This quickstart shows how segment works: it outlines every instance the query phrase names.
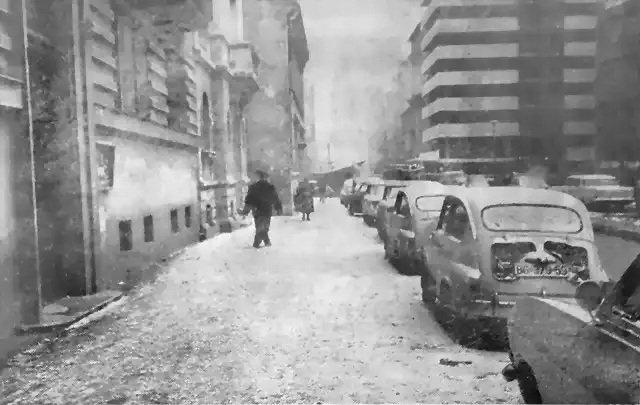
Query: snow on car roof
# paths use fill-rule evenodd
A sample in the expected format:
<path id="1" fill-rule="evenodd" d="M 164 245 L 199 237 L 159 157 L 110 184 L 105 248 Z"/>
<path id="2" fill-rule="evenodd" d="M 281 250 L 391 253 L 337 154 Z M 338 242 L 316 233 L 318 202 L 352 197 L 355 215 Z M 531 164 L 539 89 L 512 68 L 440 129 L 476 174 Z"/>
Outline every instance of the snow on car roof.
<path id="1" fill-rule="evenodd" d="M 449 193 L 448 189 L 457 186 L 448 186 L 438 182 L 421 180 L 419 181 L 415 181 L 407 182 L 407 185 L 401 190 L 407 195 L 416 197 L 428 194 L 447 194 Z"/>
<path id="2" fill-rule="evenodd" d="M 615 176 L 604 174 L 581 174 L 577 175 L 571 175 L 567 177 L 569 178 L 582 179 L 615 179 Z"/>
<path id="3" fill-rule="evenodd" d="M 485 187 L 471 188 L 462 187 L 452 188 L 450 194 L 456 196 L 462 197 L 473 203 L 479 210 L 491 205 L 516 204 L 551 205 L 565 206 L 581 212 L 585 210 L 584 205 L 577 199 L 567 194 L 557 191 L 545 189 L 535 189 L 520 187 L 498 186 L 486 188 Z"/>

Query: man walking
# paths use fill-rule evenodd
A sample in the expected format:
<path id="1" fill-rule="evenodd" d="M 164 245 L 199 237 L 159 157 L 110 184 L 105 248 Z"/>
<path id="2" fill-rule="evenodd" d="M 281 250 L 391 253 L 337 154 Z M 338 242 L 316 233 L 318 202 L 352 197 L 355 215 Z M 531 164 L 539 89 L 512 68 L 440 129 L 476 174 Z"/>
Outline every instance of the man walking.
<path id="1" fill-rule="evenodd" d="M 255 170 L 260 180 L 250 185 L 244 202 L 246 206 L 240 212 L 241 215 L 246 215 L 251 211 L 253 211 L 255 226 L 255 234 L 253 247 L 258 249 L 263 241 L 267 247 L 272 245 L 269 237 L 269 233 L 271 218 L 274 208 L 278 215 L 282 215 L 282 205 L 279 197 L 274 185 L 268 181 L 268 175 L 265 171 L 259 170 Z"/>

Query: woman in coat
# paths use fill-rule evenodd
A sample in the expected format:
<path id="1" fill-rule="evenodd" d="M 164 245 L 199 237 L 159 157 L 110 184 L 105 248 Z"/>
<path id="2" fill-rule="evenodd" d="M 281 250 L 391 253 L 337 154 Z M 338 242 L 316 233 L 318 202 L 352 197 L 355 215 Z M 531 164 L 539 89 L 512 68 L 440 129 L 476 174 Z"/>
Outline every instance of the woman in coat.
<path id="1" fill-rule="evenodd" d="M 303 213 L 302 219 L 309 221 L 310 219 L 310 213 L 314 212 L 314 203 L 313 199 L 314 195 L 314 191 L 313 187 L 306 177 L 300 184 L 297 189 L 294 200 L 295 206 L 296 211 Z"/>

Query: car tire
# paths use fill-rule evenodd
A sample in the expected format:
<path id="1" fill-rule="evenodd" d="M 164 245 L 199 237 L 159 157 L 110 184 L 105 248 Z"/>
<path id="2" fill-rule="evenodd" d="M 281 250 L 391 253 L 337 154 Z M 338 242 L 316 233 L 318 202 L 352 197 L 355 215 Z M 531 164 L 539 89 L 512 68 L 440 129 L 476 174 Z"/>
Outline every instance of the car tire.
<path id="1" fill-rule="evenodd" d="M 440 288 L 436 298 L 434 299 L 436 316 L 436 320 L 447 330 L 455 329 L 457 321 L 457 316 L 453 307 L 453 293 L 450 286 L 444 283 Z"/>
<path id="2" fill-rule="evenodd" d="M 518 360 L 517 368 L 519 371 L 519 376 L 517 380 L 519 389 L 522 397 L 525 404 L 541 404 L 543 403 L 541 395 L 538 388 L 538 384 L 533 371 L 529 364 L 522 360 Z"/>
<path id="3" fill-rule="evenodd" d="M 363 215 L 363 222 L 368 226 L 372 226 L 372 222 L 373 222 L 370 216 L 368 215 Z"/>
<path id="4" fill-rule="evenodd" d="M 431 276 L 427 274 L 423 274 L 420 281 L 421 283 L 421 295 L 422 301 L 425 305 L 430 306 L 434 304 L 435 300 L 435 296 L 434 292 L 432 288 L 435 284 Z"/>
<path id="5" fill-rule="evenodd" d="M 348 212 L 350 216 L 354 216 L 355 215 L 353 210 L 353 206 L 354 205 L 350 204 L 348 206 Z"/>

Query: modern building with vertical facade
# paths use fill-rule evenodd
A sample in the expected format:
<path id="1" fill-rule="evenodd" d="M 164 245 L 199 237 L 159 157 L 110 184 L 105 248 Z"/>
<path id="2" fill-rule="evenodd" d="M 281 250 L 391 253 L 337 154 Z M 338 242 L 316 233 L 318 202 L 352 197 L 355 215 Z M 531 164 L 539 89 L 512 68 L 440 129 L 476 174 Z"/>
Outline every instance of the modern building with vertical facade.
<path id="1" fill-rule="evenodd" d="M 426 54 L 422 66 L 424 107 L 422 117 L 430 123 L 423 133 L 423 139 L 433 149 L 439 149 L 443 158 L 487 158 L 493 161 L 507 161 L 521 157 L 543 162 L 554 172 L 561 173 L 591 170 L 593 161 L 595 99 L 594 94 L 597 0 L 428 0 L 424 2 L 422 50 Z"/>
<path id="2" fill-rule="evenodd" d="M 256 48 L 262 61 L 257 78 L 260 88 L 247 107 L 248 155 L 250 170 L 261 168 L 267 170 L 282 199 L 285 214 L 293 214 L 293 195 L 296 183 L 302 176 L 307 144 L 305 131 L 304 80 L 304 72 L 309 56 L 302 12 L 297 0 L 275 0 L 267 2 L 258 0 L 244 0 L 245 35 Z"/>
<path id="3" fill-rule="evenodd" d="M 201 238 L 229 230 L 236 207 L 247 185 L 246 135 L 243 112 L 257 88 L 255 77 L 258 59 L 251 45 L 243 40 L 242 0 L 183 0 L 164 2 L 137 0 L 73 0 L 66 2 L 8 1 L 0 16 L 0 39 L 3 47 L 2 104 L 0 118 L 0 142 L 6 145 L 1 194 L 4 202 L 0 219 L 3 231 L 1 241 L 0 318 L 3 333 L 20 323 L 37 323 L 41 305 L 68 295 L 84 295 L 137 282 L 148 265 Z"/>
<path id="4" fill-rule="evenodd" d="M 422 28 L 422 23 L 418 23 L 408 39 L 411 51 L 408 58 L 410 79 L 410 97 L 406 100 L 407 106 L 401 115 L 403 144 L 406 159 L 417 158 L 422 151 L 422 130 L 428 126 L 428 119 L 423 119 L 427 122 L 423 122 L 422 114 L 422 110 L 425 106 L 422 91 L 421 69 L 424 58 L 424 54 L 421 47 L 422 43 L 422 38 L 426 32 Z"/>
<path id="5" fill-rule="evenodd" d="M 599 168 L 620 176 L 624 180 L 631 180 L 631 172 L 635 172 L 640 158 L 640 111 L 638 107 L 640 100 L 640 49 L 638 45 L 640 34 L 640 1 L 636 0 L 603 1 L 598 20 L 598 31 L 595 92 L 598 106 L 597 115 L 598 136 L 596 142 L 596 154 Z"/>

